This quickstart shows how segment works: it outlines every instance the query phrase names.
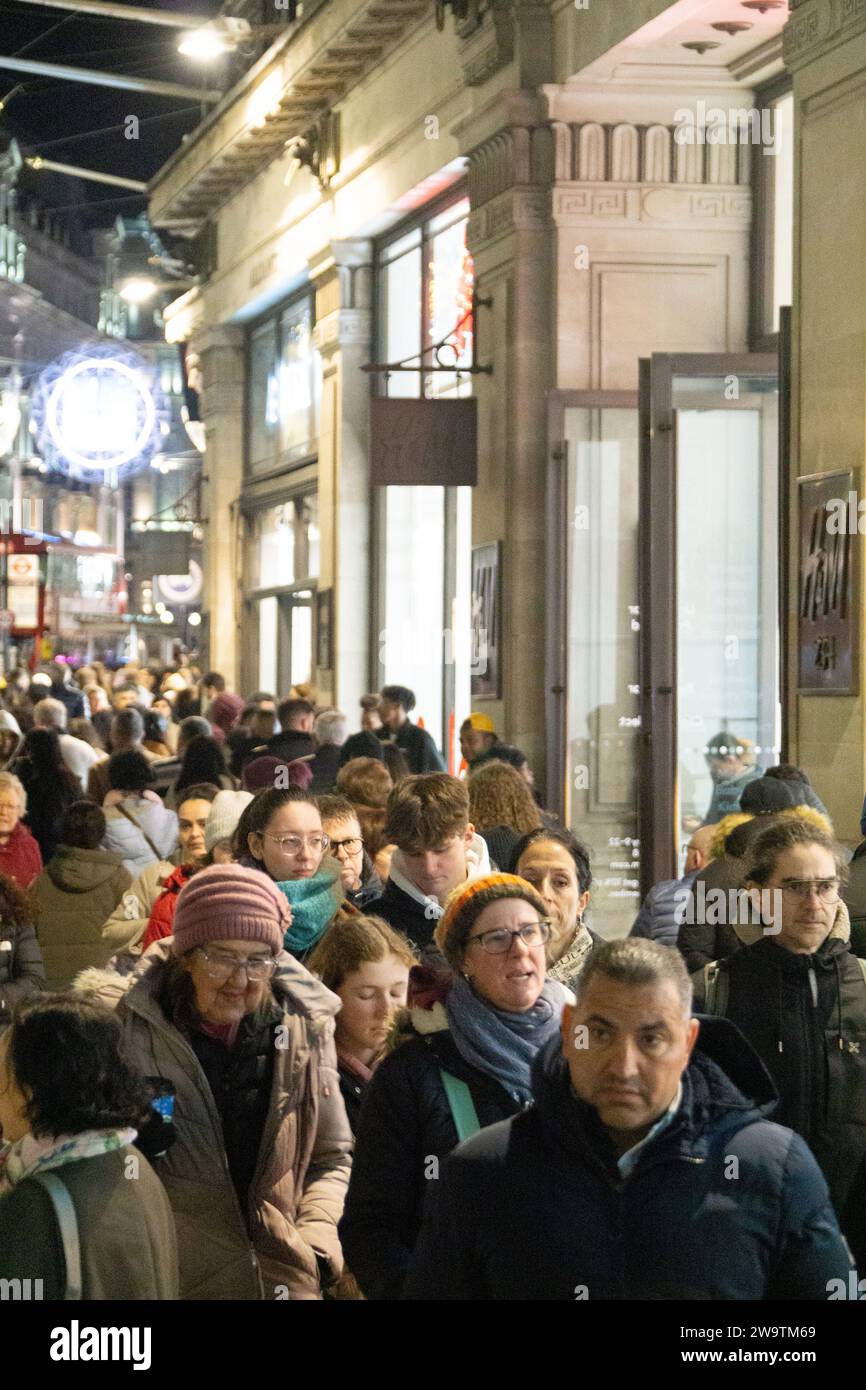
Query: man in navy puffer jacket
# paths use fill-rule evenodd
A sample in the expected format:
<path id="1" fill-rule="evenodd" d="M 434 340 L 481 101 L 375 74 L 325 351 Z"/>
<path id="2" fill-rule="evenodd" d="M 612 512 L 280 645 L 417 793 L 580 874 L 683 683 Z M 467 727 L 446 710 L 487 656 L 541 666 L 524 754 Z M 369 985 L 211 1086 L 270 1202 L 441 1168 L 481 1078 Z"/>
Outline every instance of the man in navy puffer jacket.
<path id="1" fill-rule="evenodd" d="M 653 942 L 631 939 L 597 946 L 582 973 L 577 1004 L 564 1012 L 562 1045 L 555 1039 L 537 1055 L 534 1070 L 535 1107 L 474 1135 L 451 1155 L 432 1189 L 404 1296 L 416 1299 L 578 1300 L 683 1299 L 827 1299 L 837 1278 L 847 1283 L 850 1261 L 821 1172 L 802 1138 L 764 1118 L 776 1103 L 773 1084 L 758 1057 L 728 1020 L 692 1018 L 690 983 L 679 954 Z"/>

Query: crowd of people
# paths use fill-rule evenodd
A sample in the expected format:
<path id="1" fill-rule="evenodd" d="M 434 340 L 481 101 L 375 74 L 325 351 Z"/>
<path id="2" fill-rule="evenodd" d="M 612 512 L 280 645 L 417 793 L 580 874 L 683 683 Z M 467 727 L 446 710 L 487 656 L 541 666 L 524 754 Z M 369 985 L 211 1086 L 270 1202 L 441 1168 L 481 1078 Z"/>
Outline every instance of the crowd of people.
<path id="1" fill-rule="evenodd" d="M 319 706 L 314 689 L 237 696 L 218 672 L 56 665 L 7 678 L 0 729 L 0 1280 L 42 1279 L 46 1297 L 87 1299 L 825 1299 L 866 1261 L 866 956 L 863 943 L 866 843 L 851 857 L 836 840 L 825 810 L 799 768 L 750 766 L 743 741 L 724 730 L 706 748 L 714 795 L 703 823 L 692 825 L 682 877 L 654 885 L 626 939 L 610 940 L 592 913 L 592 853 L 542 806 L 526 755 L 500 740 L 489 716 L 473 712 L 459 731 L 465 776 L 450 775 L 405 686 L 363 696 L 357 732 L 344 712 Z"/>

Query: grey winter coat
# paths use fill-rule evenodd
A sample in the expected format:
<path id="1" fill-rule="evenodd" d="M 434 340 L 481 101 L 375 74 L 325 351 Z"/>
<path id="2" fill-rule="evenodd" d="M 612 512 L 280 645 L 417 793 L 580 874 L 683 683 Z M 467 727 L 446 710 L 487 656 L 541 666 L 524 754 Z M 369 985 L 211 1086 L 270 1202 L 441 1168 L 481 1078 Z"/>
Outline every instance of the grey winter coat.
<path id="1" fill-rule="evenodd" d="M 248 1211 L 242 1211 L 228 1170 L 222 1126 L 217 1106 L 199 1061 L 184 1034 L 169 1021 L 158 1001 L 172 939 L 153 944 L 137 970 L 135 983 L 118 1005 L 128 1059 L 144 1075 L 166 1078 L 174 1090 L 176 1140 L 156 1166 L 170 1200 L 176 1221 L 182 1299 L 319 1299 L 321 1269 L 329 1281 L 340 1276 L 342 1260 L 337 1231 L 351 1168 L 352 1137 L 340 1091 L 333 1034 L 339 1000 L 286 952 L 280 956 L 271 991 L 283 1015 L 276 1029 L 272 1098 L 261 1141 L 257 1168 L 249 1192 Z"/>

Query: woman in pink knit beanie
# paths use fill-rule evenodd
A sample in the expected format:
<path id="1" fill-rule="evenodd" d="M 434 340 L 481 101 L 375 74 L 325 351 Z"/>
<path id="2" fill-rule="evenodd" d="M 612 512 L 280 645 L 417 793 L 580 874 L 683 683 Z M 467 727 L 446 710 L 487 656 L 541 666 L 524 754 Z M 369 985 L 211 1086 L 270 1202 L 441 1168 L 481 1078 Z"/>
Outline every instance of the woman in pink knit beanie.
<path id="1" fill-rule="evenodd" d="M 173 1207 L 177 1227 L 182 1299 L 316 1298 L 340 1273 L 341 1257 L 336 1228 L 342 1211 L 350 1166 L 351 1134 L 340 1094 L 333 1035 L 339 1000 L 282 948 L 291 913 L 284 895 L 264 873 L 234 863 L 207 867 L 190 879 L 177 898 L 173 937 L 157 942 L 142 960 L 137 979 L 118 1007 L 128 1056 L 155 1088 L 162 1111 L 170 1110 L 176 1139 L 156 1165 Z"/>

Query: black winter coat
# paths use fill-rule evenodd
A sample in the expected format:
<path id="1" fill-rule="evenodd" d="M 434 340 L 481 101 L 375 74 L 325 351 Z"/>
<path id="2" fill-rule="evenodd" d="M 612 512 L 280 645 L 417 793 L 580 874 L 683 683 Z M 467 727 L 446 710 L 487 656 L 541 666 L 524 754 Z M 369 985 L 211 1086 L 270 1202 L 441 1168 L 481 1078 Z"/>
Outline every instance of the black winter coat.
<path id="1" fill-rule="evenodd" d="M 397 747 L 403 752 L 411 774 L 445 771 L 446 767 L 441 755 L 432 737 L 427 730 L 407 720 L 398 731 L 393 740 Z"/>
<path id="2" fill-rule="evenodd" d="M 866 1156 L 866 983 L 859 963 L 849 950 L 847 940 L 831 935 L 814 955 L 794 955 L 768 936 L 739 950 L 720 964 L 729 982 L 725 1015 L 742 1031 L 769 1071 L 781 1099 L 774 1118 L 798 1132 L 808 1143 L 824 1172 L 838 1213 L 842 1215 L 856 1181 L 858 1209 L 866 1200 L 866 1172 L 861 1172 Z M 860 1259 L 864 1240 L 843 1216 L 842 1225 Z M 703 980 L 696 980 L 698 999 L 703 995 Z M 811 974 L 817 993 L 817 1007 L 813 1002 Z"/>
<path id="3" fill-rule="evenodd" d="M 849 1261 L 822 1175 L 802 1138 L 762 1117 L 772 1106 L 772 1086 L 764 1068 L 733 1027 L 722 1020 L 706 1020 L 683 1080 L 683 1103 L 670 1125 L 646 1145 L 631 1175 L 622 1179 L 614 1151 L 594 1109 L 574 1098 L 558 1038 L 541 1050 L 534 1064 L 535 1107 L 466 1141 L 446 1163 L 440 1182 L 430 1185 L 429 1204 L 406 1286 L 406 1298 L 425 1300 L 610 1300 L 825 1299 L 830 1278 L 848 1279 Z"/>
<path id="4" fill-rule="evenodd" d="M 339 1232 L 346 1262 L 367 1299 L 398 1299 L 421 1223 L 425 1191 L 436 1182 L 440 1162 L 457 1146 L 458 1137 L 440 1074 L 440 1066 L 467 1084 L 482 1128 L 517 1112 L 521 1107 L 497 1081 L 465 1062 L 446 1028 L 406 1040 L 381 1062 L 368 1088 L 361 1111 L 350 1184 Z M 413 1010 L 414 1017 L 431 1011 Z"/>
<path id="5" fill-rule="evenodd" d="M 19 1000 L 44 990 L 46 979 L 42 955 L 33 925 L 25 923 L 8 923 L 0 923 L 0 1029 L 8 1023 L 13 1009 Z"/>
<path id="6" fill-rule="evenodd" d="M 428 907 L 407 893 L 389 878 L 381 897 L 366 904 L 364 912 L 383 918 L 394 930 L 399 932 L 420 951 L 430 946 L 439 915 L 428 915 Z"/>
<path id="7" fill-rule="evenodd" d="M 741 944 L 733 925 L 731 892 L 742 887 L 751 848 L 755 840 L 775 823 L 778 817 L 761 815 L 734 828 L 726 838 L 724 855 L 712 861 L 694 877 L 691 893 L 693 900 L 688 913 L 692 921 L 681 919 L 676 943 L 690 973 L 699 970 L 707 964 L 731 955 Z M 722 902 L 709 896 L 715 890 L 720 890 L 725 896 Z"/>

